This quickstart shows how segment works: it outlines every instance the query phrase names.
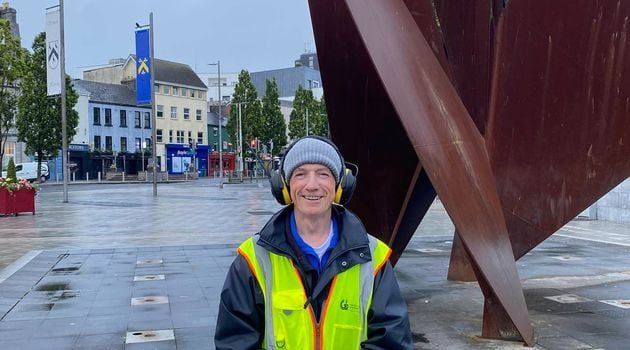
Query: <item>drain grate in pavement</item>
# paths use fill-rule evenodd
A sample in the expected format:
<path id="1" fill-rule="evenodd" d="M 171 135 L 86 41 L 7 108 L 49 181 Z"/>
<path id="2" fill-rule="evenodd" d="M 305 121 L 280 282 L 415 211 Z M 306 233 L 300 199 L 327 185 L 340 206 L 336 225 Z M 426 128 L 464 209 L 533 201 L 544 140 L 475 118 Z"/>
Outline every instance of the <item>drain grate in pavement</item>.
<path id="1" fill-rule="evenodd" d="M 147 281 L 162 280 L 166 279 L 164 275 L 144 275 L 142 276 L 134 276 L 134 281 Z"/>
<path id="2" fill-rule="evenodd" d="M 129 344 L 140 343 L 160 341 L 175 340 L 173 329 L 169 330 L 151 330 L 145 331 L 127 332 L 125 344 Z"/>
<path id="3" fill-rule="evenodd" d="M 565 294 L 561 295 L 551 296 L 546 296 L 545 298 L 556 302 L 565 304 L 578 303 L 591 301 L 590 299 L 578 296 L 579 295 L 571 294 Z"/>
<path id="4" fill-rule="evenodd" d="M 163 262 L 163 260 L 159 259 L 149 259 L 147 260 L 138 260 L 136 264 L 139 265 L 145 265 L 162 264 Z"/>
<path id="5" fill-rule="evenodd" d="M 246 212 L 251 215 L 272 215 L 275 213 L 271 211 L 261 210 L 253 210 L 251 211 Z"/>
<path id="6" fill-rule="evenodd" d="M 147 305 L 168 304 L 169 300 L 167 296 L 148 296 L 146 297 L 142 297 L 132 298 L 131 301 L 131 305 L 135 306 L 142 305 Z"/>
<path id="7" fill-rule="evenodd" d="M 604 303 L 621 308 L 626 309 L 630 309 L 630 299 L 621 299 L 617 300 L 600 300 L 600 302 Z"/>

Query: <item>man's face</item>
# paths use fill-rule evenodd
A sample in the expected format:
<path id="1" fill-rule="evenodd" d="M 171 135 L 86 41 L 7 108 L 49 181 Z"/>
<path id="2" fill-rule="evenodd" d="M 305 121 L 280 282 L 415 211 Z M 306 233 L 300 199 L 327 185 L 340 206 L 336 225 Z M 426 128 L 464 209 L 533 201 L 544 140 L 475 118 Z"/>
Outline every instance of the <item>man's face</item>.
<path id="1" fill-rule="evenodd" d="M 290 193 L 296 213 L 301 215 L 314 217 L 326 214 L 330 216 L 330 211 L 335 195 L 335 178 L 329 168 L 320 164 L 307 164 L 299 166 L 295 169 L 289 181 Z"/>

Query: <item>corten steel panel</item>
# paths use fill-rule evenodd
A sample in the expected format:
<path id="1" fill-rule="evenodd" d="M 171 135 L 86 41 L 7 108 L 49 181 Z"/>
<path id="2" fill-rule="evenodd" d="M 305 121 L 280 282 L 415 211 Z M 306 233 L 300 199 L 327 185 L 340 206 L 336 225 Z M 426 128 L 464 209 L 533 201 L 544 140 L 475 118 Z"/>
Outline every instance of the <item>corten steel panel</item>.
<path id="1" fill-rule="evenodd" d="M 544 2 L 521 0 L 512 0 L 503 13 L 500 37 L 496 50 L 496 66 L 486 140 L 515 255 L 517 259 L 533 248 L 630 175 L 630 56 L 628 47 L 630 2 L 611 0 L 607 1 L 575 0 Z"/>
<path id="2" fill-rule="evenodd" d="M 338 145 L 346 160 L 359 165 L 359 172 L 357 189 L 349 206 L 361 217 L 368 231 L 388 243 L 392 237 L 392 233 L 402 211 L 405 198 L 410 189 L 415 169 L 419 165 L 418 160 L 376 73 L 354 26 L 345 24 L 349 17 L 346 6 L 338 2 L 311 1 L 310 6 L 323 84 L 332 139 Z"/>
<path id="3" fill-rule="evenodd" d="M 373 69 L 360 72 L 373 79 L 372 84 L 382 84 L 396 112 L 377 110 L 388 115 L 387 122 L 395 124 L 399 119 L 433 185 L 439 194 L 461 235 L 464 244 L 473 259 L 480 283 L 488 285 L 483 292 L 503 309 L 528 344 L 532 344 L 533 336 L 508 237 L 483 140 L 413 19 L 402 1 L 359 1 L 349 0 L 347 14 L 342 1 L 324 5 L 316 0 L 310 2 L 319 53 L 331 49 L 332 40 L 344 41 L 347 45 L 337 47 L 336 59 L 320 63 L 322 67 L 330 64 L 328 72 L 323 68 L 323 77 L 326 88 L 332 87 L 342 94 L 348 93 L 347 71 L 336 77 L 330 72 L 341 72 L 340 68 L 332 69 L 333 61 L 343 62 L 353 53 L 358 60 L 345 65 L 345 69 L 357 71 L 357 67 L 366 68 L 365 56 L 369 57 L 380 79 L 374 79 Z M 348 116 L 338 114 L 340 99 L 332 102 L 327 94 L 331 120 Z M 365 46 L 361 47 L 349 24 L 356 25 Z M 355 102 L 383 107 L 387 103 L 371 104 L 369 99 Z M 344 29 L 346 36 L 330 36 L 331 32 L 339 35 Z"/>

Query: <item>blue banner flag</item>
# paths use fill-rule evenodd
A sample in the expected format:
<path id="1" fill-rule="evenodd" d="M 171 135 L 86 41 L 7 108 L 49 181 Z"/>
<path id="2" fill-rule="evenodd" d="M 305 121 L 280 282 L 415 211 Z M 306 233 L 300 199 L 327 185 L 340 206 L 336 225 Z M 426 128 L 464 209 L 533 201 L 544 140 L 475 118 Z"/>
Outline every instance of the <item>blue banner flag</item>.
<path id="1" fill-rule="evenodd" d="M 137 104 L 149 104 L 152 102 L 151 95 L 151 75 L 150 38 L 150 34 L 149 29 L 143 29 L 135 32 L 136 38 L 136 72 Z"/>

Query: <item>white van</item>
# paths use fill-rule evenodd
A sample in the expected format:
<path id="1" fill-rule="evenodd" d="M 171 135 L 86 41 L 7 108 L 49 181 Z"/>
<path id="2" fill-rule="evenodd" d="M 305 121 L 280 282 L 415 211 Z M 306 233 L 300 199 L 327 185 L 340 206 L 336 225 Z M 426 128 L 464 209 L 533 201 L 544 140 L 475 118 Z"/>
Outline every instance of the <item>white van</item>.
<path id="1" fill-rule="evenodd" d="M 17 178 L 24 178 L 30 181 L 34 181 L 37 180 L 37 162 L 31 162 L 27 163 L 17 163 L 15 166 Z M 41 175 L 40 182 L 44 182 L 49 179 L 50 175 L 47 163 L 42 162 Z M 2 177 L 7 177 L 7 170 L 3 169 L 2 173 Z"/>

